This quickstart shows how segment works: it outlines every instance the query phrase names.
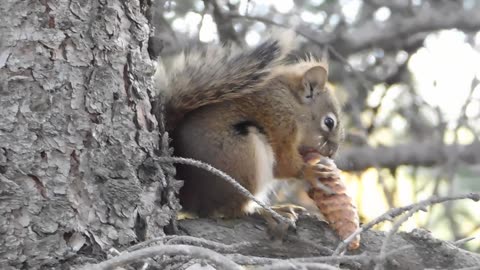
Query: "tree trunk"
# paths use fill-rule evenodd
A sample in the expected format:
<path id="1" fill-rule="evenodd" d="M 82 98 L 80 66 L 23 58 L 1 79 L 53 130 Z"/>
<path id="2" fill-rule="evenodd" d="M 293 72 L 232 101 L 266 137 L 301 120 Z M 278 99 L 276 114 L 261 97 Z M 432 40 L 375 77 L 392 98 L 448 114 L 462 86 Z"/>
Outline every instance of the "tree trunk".
<path id="1" fill-rule="evenodd" d="M 170 223 L 179 206 L 174 194 L 179 186 L 172 180 L 173 166 L 163 166 L 164 172 L 151 158 L 153 151 L 160 148 L 160 154 L 167 155 L 166 138 L 160 139 L 157 122 L 150 112 L 151 106 L 149 96 L 152 86 L 153 65 L 147 51 L 150 30 L 146 16 L 150 1 L 90 0 L 34 1 L 4 0 L 0 6 L 0 244 L 0 269 L 35 269 L 48 268 L 63 269 L 86 262 L 92 257 L 103 258 L 108 247 L 128 246 L 133 242 L 164 234 L 163 228 Z"/>

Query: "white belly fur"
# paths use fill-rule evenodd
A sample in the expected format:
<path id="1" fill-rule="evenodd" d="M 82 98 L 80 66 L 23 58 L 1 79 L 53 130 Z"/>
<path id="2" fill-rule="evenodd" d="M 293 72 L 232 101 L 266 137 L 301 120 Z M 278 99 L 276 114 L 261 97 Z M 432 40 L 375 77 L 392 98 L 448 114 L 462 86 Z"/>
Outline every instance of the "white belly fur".
<path id="1" fill-rule="evenodd" d="M 267 203 L 268 199 L 268 196 L 273 189 L 277 181 L 274 178 L 273 173 L 273 169 L 275 162 L 274 152 L 263 135 L 251 129 L 249 136 L 254 146 L 255 152 L 255 160 L 257 161 L 256 168 L 257 185 L 256 190 L 257 192 L 254 194 L 255 198 L 264 203 Z M 245 206 L 244 211 L 247 213 L 253 213 L 259 206 L 258 204 L 252 201 L 248 201 L 250 202 Z"/>

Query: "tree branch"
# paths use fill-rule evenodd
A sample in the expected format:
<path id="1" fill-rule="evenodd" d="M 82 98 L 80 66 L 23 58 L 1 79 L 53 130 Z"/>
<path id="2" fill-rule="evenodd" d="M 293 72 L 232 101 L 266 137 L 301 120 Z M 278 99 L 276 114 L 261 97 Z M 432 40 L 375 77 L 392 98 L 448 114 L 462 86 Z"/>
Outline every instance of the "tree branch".
<path id="1" fill-rule="evenodd" d="M 452 152 L 458 151 L 458 160 L 467 164 L 476 164 L 480 163 L 480 142 L 476 141 L 471 144 L 467 145 L 451 144 L 453 145 L 443 145 L 439 143 L 431 142 L 413 142 L 406 144 L 402 144 L 390 147 L 378 147 L 376 148 L 369 146 L 356 147 L 340 150 L 338 158 L 336 158 L 336 164 L 341 170 L 350 171 L 361 171 L 370 167 L 393 168 L 403 165 L 426 166 L 428 167 L 445 163 Z"/>
<path id="2" fill-rule="evenodd" d="M 113 270 L 117 267 L 133 263 L 145 258 L 150 258 L 156 256 L 164 255 L 168 256 L 183 255 L 195 258 L 205 259 L 213 263 L 221 269 L 236 270 L 241 270 L 242 268 L 224 256 L 211 250 L 205 248 L 187 245 L 169 245 L 167 246 L 155 246 L 125 253 L 113 258 L 95 265 L 87 265 L 84 270 L 90 269 L 93 270 Z"/>
<path id="3" fill-rule="evenodd" d="M 398 208 L 393 208 L 366 224 L 338 245 L 335 251 L 330 248 L 338 244 L 337 237 L 325 223 L 312 217 L 301 216 L 297 224 L 297 232 L 287 234 L 282 243 L 271 240 L 263 220 L 252 216 L 241 219 L 218 220 L 202 219 L 180 221 L 180 231 L 188 235 L 173 235 L 156 238 L 133 246 L 121 253 L 112 251 L 113 258 L 94 265 L 87 265 L 83 269 L 107 270 L 143 261 L 144 266 L 155 265 L 159 262 L 162 266 L 176 264 L 190 264 L 205 261 L 223 269 L 240 269 L 244 266 L 253 266 L 263 270 L 304 268 L 309 269 L 341 269 L 353 269 L 358 270 L 375 268 L 398 270 L 432 268 L 455 268 L 476 265 L 480 262 L 480 256 L 474 256 L 450 243 L 444 243 L 430 236 L 427 232 L 418 229 L 410 234 L 401 235 L 396 233 L 402 223 L 419 210 L 434 204 L 463 199 L 480 200 L 480 194 L 476 193 L 465 194 L 443 197 L 432 197 L 417 203 Z M 387 234 L 369 231 L 376 224 L 400 216 L 404 216 L 397 220 Z M 361 247 L 353 252 L 354 254 L 344 255 L 343 250 L 351 239 L 361 232 L 362 236 Z M 443 261 L 438 259 L 445 256 L 453 259 Z M 394 266 L 389 262 L 393 259 L 398 262 Z M 429 257 L 417 256 L 420 252 Z M 153 257 L 163 256 L 155 261 Z M 378 242 L 384 242 L 380 248 Z M 431 254 L 437 254 L 437 259 Z"/>
<path id="4" fill-rule="evenodd" d="M 457 28 L 468 31 L 475 31 L 480 29 L 480 16 L 476 15 L 480 13 L 480 6 L 478 5 L 469 10 L 463 9 L 461 5 L 452 1 L 443 1 L 442 4 L 435 4 L 433 5 L 425 4 L 415 9 L 413 16 L 393 16 L 388 20 L 384 22 L 379 22 L 372 20 L 359 26 L 344 32 L 333 42 L 333 46 L 343 53 L 347 53 L 357 52 L 372 46 L 380 47 L 385 49 L 394 48 L 401 48 L 403 43 L 407 41 L 406 37 L 412 36 L 418 33 L 443 29 Z"/>
<path id="5" fill-rule="evenodd" d="M 270 269 L 267 265 L 286 266 L 285 263 L 291 263 L 299 267 L 301 263 L 316 263 L 315 267 L 307 269 L 321 269 L 326 263 L 331 264 L 340 263 L 341 269 L 354 269 L 358 270 L 373 269 L 376 263 L 380 261 L 380 243 L 385 240 L 385 233 L 369 230 L 362 233 L 362 240 L 361 247 L 347 255 L 339 256 L 332 256 L 332 250 L 326 255 L 324 250 L 335 248 L 339 240 L 327 224 L 312 217 L 300 216 L 295 233 L 290 231 L 283 242 L 273 241 L 269 238 L 266 226 L 261 218 L 249 217 L 241 219 L 216 220 L 208 219 L 191 219 L 179 221 L 180 231 L 188 235 L 199 237 L 227 244 L 233 244 L 239 242 L 251 242 L 252 244 L 237 248 L 233 254 L 223 254 L 238 264 L 247 265 L 265 266 Z M 451 244 L 434 238 L 425 230 L 417 229 L 409 233 L 397 233 L 392 235 L 389 246 L 395 246 L 385 254 L 387 269 L 396 270 L 419 269 L 429 268 L 438 269 L 456 269 L 480 264 L 480 256 L 458 248 Z M 446 256 L 449 260 L 443 260 Z M 292 267 L 284 269 L 296 269 Z"/>
<path id="6" fill-rule="evenodd" d="M 210 3 L 213 7 L 213 17 L 217 27 L 220 40 L 224 43 L 228 43 L 230 40 L 241 46 L 243 43 L 237 35 L 230 17 L 225 15 L 216 0 L 204 0 L 205 6 L 206 6 Z"/>
<path id="7" fill-rule="evenodd" d="M 480 27 L 480 16 L 476 15 L 480 13 L 480 6 L 478 5 L 470 9 L 465 9 L 460 5 L 451 1 L 444 1 L 440 4 L 424 4 L 411 10 L 412 12 L 399 14 L 394 13 L 391 18 L 383 22 L 372 20 L 352 26 L 342 31 L 334 31 L 330 33 L 313 29 L 308 25 L 304 24 L 299 25 L 295 31 L 317 45 L 324 45 L 328 44 L 346 56 L 363 50 L 369 47 L 373 46 L 382 48 L 386 50 L 395 49 L 399 49 L 410 46 L 412 42 L 418 43 L 418 39 L 414 38 L 417 34 L 445 29 L 456 28 L 467 31 L 477 31 Z M 269 18 L 258 16 L 246 16 L 234 13 L 229 13 L 224 15 L 230 18 L 259 21 L 266 24 L 288 28 L 294 27 L 283 22 L 289 21 L 286 17 L 275 21 Z M 411 17 L 406 14 L 413 14 Z"/>

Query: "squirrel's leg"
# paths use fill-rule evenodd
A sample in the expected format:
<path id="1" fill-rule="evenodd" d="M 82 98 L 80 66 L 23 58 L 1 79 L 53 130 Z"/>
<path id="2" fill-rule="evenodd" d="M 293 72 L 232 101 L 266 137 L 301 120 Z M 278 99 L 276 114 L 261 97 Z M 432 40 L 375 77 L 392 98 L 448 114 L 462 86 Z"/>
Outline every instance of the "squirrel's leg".
<path id="1" fill-rule="evenodd" d="M 274 168 L 277 161 L 274 152 L 265 135 L 254 126 L 250 126 L 248 122 L 223 123 L 218 119 L 225 116 L 221 114 L 213 113 L 204 114 L 205 109 L 191 114 L 177 128 L 172 135 L 175 155 L 199 160 L 209 164 L 231 176 L 254 195 L 258 200 L 265 202 L 270 192 L 277 181 L 274 176 Z M 267 212 L 261 209 L 258 205 L 247 198 L 225 180 L 207 171 L 187 165 L 178 165 L 177 170 L 177 178 L 185 181 L 184 185 L 180 190 L 180 200 L 184 210 L 195 212 L 201 216 L 212 216 L 237 217 L 251 213 L 258 213 L 266 220 L 270 231 L 277 235 L 287 230 L 288 225 L 279 223 Z M 280 214 L 296 221 L 299 212 L 303 212 L 303 208 L 287 207 L 273 207 Z"/>
<path id="2" fill-rule="evenodd" d="M 257 209 L 258 214 L 262 216 L 266 221 L 268 230 L 269 230 L 269 234 L 273 239 L 278 240 L 283 240 L 289 228 L 291 228 L 290 224 L 280 221 L 274 218 L 271 213 L 262 208 Z M 295 224 L 297 221 L 300 214 L 306 214 L 309 212 L 303 207 L 291 204 L 286 204 L 284 205 L 279 205 L 271 206 L 272 211 L 273 210 L 282 216 L 290 220 L 291 223 Z"/>
<path id="3" fill-rule="evenodd" d="M 258 200 L 265 202 L 276 181 L 273 176 L 275 159 L 272 148 L 268 143 L 264 135 L 254 127 L 240 127 L 245 130 L 218 133 L 206 132 L 213 129 L 210 125 L 211 117 L 184 121 L 173 135 L 173 144 L 175 151 L 175 155 L 196 159 L 207 163 L 231 176 L 254 195 Z M 184 185 L 180 190 L 180 199 L 184 210 L 190 211 L 202 216 L 238 217 L 249 214 L 258 214 L 266 220 L 270 235 L 276 238 L 282 238 L 288 228 L 288 224 L 279 222 L 269 213 L 235 189 L 231 184 L 207 171 L 186 165 L 179 165 L 177 169 L 177 178 L 185 181 Z M 297 213 L 302 211 L 292 208 L 280 206 L 272 209 L 295 222 L 297 218 Z"/>
<path id="4" fill-rule="evenodd" d="M 175 155 L 199 160 L 209 164 L 231 176 L 254 195 L 258 200 L 265 201 L 273 181 L 273 167 L 274 159 L 273 154 L 262 134 L 255 127 L 243 126 L 236 126 L 241 130 L 237 130 L 229 122 L 225 126 L 217 127 L 222 123 L 216 117 L 223 117 L 217 114 L 209 114 L 209 118 L 199 112 L 193 119 L 187 118 L 176 130 L 173 134 L 173 144 L 175 151 Z M 252 202 L 225 180 L 205 170 L 186 165 L 178 165 L 177 170 L 177 178 L 185 181 L 184 185 L 180 190 L 180 202 L 185 210 L 194 212 L 202 216 L 238 217 L 254 211 L 256 204 Z"/>

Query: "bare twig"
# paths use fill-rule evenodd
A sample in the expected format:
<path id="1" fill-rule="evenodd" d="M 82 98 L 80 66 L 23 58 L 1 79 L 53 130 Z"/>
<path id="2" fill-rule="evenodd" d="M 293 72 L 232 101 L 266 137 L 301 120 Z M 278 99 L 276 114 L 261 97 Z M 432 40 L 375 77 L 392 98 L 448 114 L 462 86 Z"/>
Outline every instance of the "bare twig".
<path id="1" fill-rule="evenodd" d="M 362 74 L 357 71 L 343 55 L 330 45 L 327 46 L 327 47 L 330 53 L 342 63 L 349 68 L 349 70 L 360 83 L 362 87 L 363 87 L 365 91 L 370 91 L 372 87 L 371 86 L 370 87 L 368 82 Z"/>
<path id="2" fill-rule="evenodd" d="M 440 197 L 432 197 L 417 203 L 402 207 L 396 208 L 391 209 L 380 216 L 369 222 L 363 225 L 338 245 L 333 255 L 338 255 L 344 251 L 346 247 L 355 237 L 363 232 L 367 231 L 375 225 L 386 220 L 390 220 L 404 213 L 405 212 L 415 208 L 420 205 L 424 207 L 427 206 L 448 201 L 464 199 L 470 199 L 476 201 L 480 200 L 480 193 L 468 193 L 468 194 Z"/>
<path id="3" fill-rule="evenodd" d="M 164 243 L 166 240 L 174 238 L 176 236 L 170 235 L 168 236 L 164 236 L 155 238 L 145 241 L 139 243 L 129 247 L 130 248 L 126 249 L 126 252 L 130 252 L 144 248 L 151 245 L 159 243 L 159 242 Z"/>
<path id="4" fill-rule="evenodd" d="M 323 34 L 316 32 L 311 34 L 307 31 L 305 27 L 300 26 L 296 27 L 290 25 L 277 22 L 269 18 L 265 17 L 257 16 L 243 15 L 235 13 L 229 13 L 228 16 L 232 18 L 237 18 L 241 19 L 261 22 L 265 24 L 276 26 L 281 28 L 290 29 L 295 28 L 295 32 L 309 41 L 319 46 L 323 46 L 329 43 L 332 39 L 331 34 Z"/>
<path id="5" fill-rule="evenodd" d="M 451 152 L 447 155 L 447 160 L 446 165 L 442 167 L 445 175 L 445 180 L 448 184 L 449 188 L 448 187 L 447 195 L 452 195 L 455 191 L 455 174 L 457 170 L 458 166 L 460 162 L 459 155 L 460 157 L 460 151 L 459 147 L 454 147 Z M 458 118 L 456 125 L 453 131 L 453 137 L 454 135 L 453 143 L 458 145 L 459 141 L 458 131 L 465 123 L 468 118 L 466 111 L 467 107 L 472 100 L 472 97 L 474 90 L 473 84 L 470 89 L 469 93 L 463 104 L 461 108 L 461 113 Z M 459 231 L 458 226 L 459 226 L 457 221 L 454 217 L 452 206 L 449 202 L 445 206 L 445 215 L 449 223 L 455 238 L 459 238 L 458 231 Z"/>
<path id="6" fill-rule="evenodd" d="M 259 269 L 264 270 L 284 270 L 299 269 L 320 270 L 340 270 L 340 268 L 334 267 L 330 265 L 321 263 L 297 263 L 288 261 L 286 262 L 282 262 L 268 266 L 266 266 Z"/>
<path id="7" fill-rule="evenodd" d="M 247 15 L 243 15 L 236 13 L 230 13 L 226 15 L 230 17 L 231 18 L 239 18 L 247 20 L 256 21 L 264 23 L 270 25 L 278 26 L 278 27 L 290 29 L 292 27 L 291 26 L 280 23 L 278 23 L 271 19 L 264 17 Z"/>
<path id="8" fill-rule="evenodd" d="M 389 89 L 385 88 L 380 97 L 379 101 L 377 105 L 371 108 L 373 114 L 371 117 L 372 120 L 370 124 L 367 129 L 367 134 L 372 134 L 373 131 L 376 125 L 376 123 L 380 109 L 386 96 L 387 96 L 388 90 Z"/>
<path id="9" fill-rule="evenodd" d="M 385 6 L 391 9 L 399 11 L 400 10 L 404 10 L 411 7 L 411 1 L 407 0 L 408 1 L 402 0 L 364 0 L 363 2 L 367 3 L 374 6 L 379 7 Z"/>
<path id="10" fill-rule="evenodd" d="M 380 261 L 380 256 L 378 255 L 365 253 L 357 255 L 337 256 L 328 256 L 282 259 L 248 256 L 237 253 L 239 248 L 258 244 L 254 242 L 247 242 L 236 244 L 227 245 L 222 243 L 192 236 L 177 236 L 173 235 L 161 237 L 146 241 L 131 247 L 126 251 L 115 255 L 122 258 L 129 254 L 146 250 L 157 247 L 167 247 L 171 246 L 176 247 L 182 246 L 187 247 L 200 247 L 222 253 L 231 261 L 239 265 L 269 265 L 272 267 L 278 267 L 281 265 L 315 265 L 323 267 L 325 263 L 350 263 L 355 262 L 368 263 Z M 157 255 L 164 255 L 171 256 L 175 255 L 175 258 L 163 258 L 161 262 L 164 265 L 170 265 L 174 263 L 186 263 L 200 258 L 197 256 L 192 256 L 188 254 L 154 254 Z M 408 245 L 384 254 L 384 258 L 399 252 L 414 247 L 410 245 Z M 152 244 L 160 242 L 162 243 L 152 247 L 145 246 Z M 130 259 L 133 260 L 123 264 L 130 263 L 137 259 Z M 150 257 L 148 262 L 153 263 Z M 110 268 L 100 268 L 103 269 L 112 269 Z M 179 242 L 183 245 L 178 245 Z"/>
<path id="11" fill-rule="evenodd" d="M 474 236 L 472 237 L 467 237 L 462 239 L 456 240 L 458 241 L 453 242 L 453 246 L 454 245 L 458 247 L 470 241 L 474 240 L 478 238 L 478 236 Z"/>
<path id="12" fill-rule="evenodd" d="M 208 6 L 206 5 L 205 4 L 201 14 L 201 19 L 199 23 L 198 22 L 197 39 L 200 40 L 200 33 L 202 29 L 204 22 L 205 16 L 207 12 Z"/>
<path id="13" fill-rule="evenodd" d="M 177 236 L 170 239 L 165 243 L 170 245 L 175 244 L 185 244 L 203 247 L 211 249 L 217 252 L 230 253 L 237 252 L 239 248 L 240 248 L 252 245 L 252 243 L 246 242 L 242 242 L 234 244 L 228 245 L 221 243 L 200 238 L 189 236 Z"/>
<path id="14" fill-rule="evenodd" d="M 457 269 L 455 270 L 480 270 L 480 266 L 472 266 L 474 267 L 469 267 Z"/>
<path id="15" fill-rule="evenodd" d="M 158 162 L 167 163 L 176 163 L 189 165 L 197 167 L 205 170 L 219 177 L 232 185 L 238 192 L 251 200 L 256 203 L 274 217 L 278 221 L 283 222 L 289 225 L 293 227 L 296 225 L 292 221 L 282 216 L 273 210 L 262 202 L 257 199 L 246 189 L 230 176 L 223 172 L 206 163 L 196 160 L 187 158 L 175 157 L 157 157 L 155 158 Z"/>
<path id="16" fill-rule="evenodd" d="M 215 21 L 220 39 L 223 43 L 227 43 L 231 40 L 240 46 L 244 45 L 242 41 L 238 36 L 234 28 L 230 17 L 226 16 L 219 5 L 216 0 L 204 0 L 205 6 L 209 4 L 213 5 L 213 17 Z"/>
<path id="17" fill-rule="evenodd" d="M 165 236 L 159 237 L 139 243 L 135 245 L 128 248 L 125 252 L 130 252 L 144 248 L 151 245 L 161 243 L 166 245 L 183 244 L 208 248 L 218 252 L 227 253 L 236 252 L 240 248 L 248 246 L 254 243 L 245 242 L 237 243 L 229 245 L 218 242 L 207 240 L 207 239 L 190 236 L 182 235 L 169 235 Z"/>
<path id="18" fill-rule="evenodd" d="M 383 270 L 384 268 L 384 264 L 387 257 L 386 255 L 388 246 L 391 242 L 391 240 L 393 236 L 398 230 L 402 224 L 410 218 L 413 214 L 422 209 L 427 205 L 430 203 L 428 201 L 424 201 L 424 203 L 421 203 L 417 205 L 411 210 L 394 223 L 392 227 L 387 234 L 383 242 L 380 250 L 379 259 L 376 264 L 375 269 L 376 270 Z"/>
<path id="19" fill-rule="evenodd" d="M 381 169 L 382 168 L 376 167 L 378 181 L 383 190 L 388 206 L 389 209 L 394 207 L 394 198 L 395 190 L 391 190 L 387 185 L 385 181 L 385 178 L 382 176 Z"/>
<path id="20" fill-rule="evenodd" d="M 239 254 L 228 254 L 225 256 L 231 259 L 231 260 L 240 265 L 249 265 L 251 266 L 256 265 L 267 265 L 282 261 L 282 259 L 269 258 L 263 257 L 250 256 Z"/>
<path id="21" fill-rule="evenodd" d="M 286 259 L 288 260 L 268 258 L 262 257 L 248 256 L 237 254 L 225 255 L 238 264 L 243 265 L 264 265 L 283 262 L 287 261 L 294 263 L 338 263 L 359 262 L 366 263 L 375 262 L 380 260 L 379 255 L 373 254 L 364 253 L 357 255 L 328 256 L 315 257 L 297 258 Z M 402 252 L 415 247 L 412 245 L 406 245 L 391 251 L 384 254 L 385 257 L 389 257 L 400 252 Z"/>
<path id="22" fill-rule="evenodd" d="M 241 270 L 241 267 L 226 257 L 209 249 L 186 245 L 169 245 L 167 246 L 162 245 L 145 248 L 135 251 L 122 254 L 119 256 L 102 262 L 98 264 L 84 267 L 83 270 L 91 269 L 92 270 L 112 270 L 118 267 L 138 261 L 145 258 L 149 258 L 162 255 L 167 256 L 175 256 L 179 255 L 208 260 L 221 269 L 232 270 Z"/>
<path id="23" fill-rule="evenodd" d="M 322 263 L 333 262 L 337 263 L 356 262 L 361 262 L 366 263 L 375 262 L 381 260 L 380 255 L 364 253 L 357 255 L 335 255 L 319 257 L 297 258 L 293 258 L 289 260 L 294 262 L 313 263 Z M 403 251 L 410 249 L 414 247 L 413 245 L 406 245 L 388 252 L 383 255 L 384 257 L 388 257 Z"/>

